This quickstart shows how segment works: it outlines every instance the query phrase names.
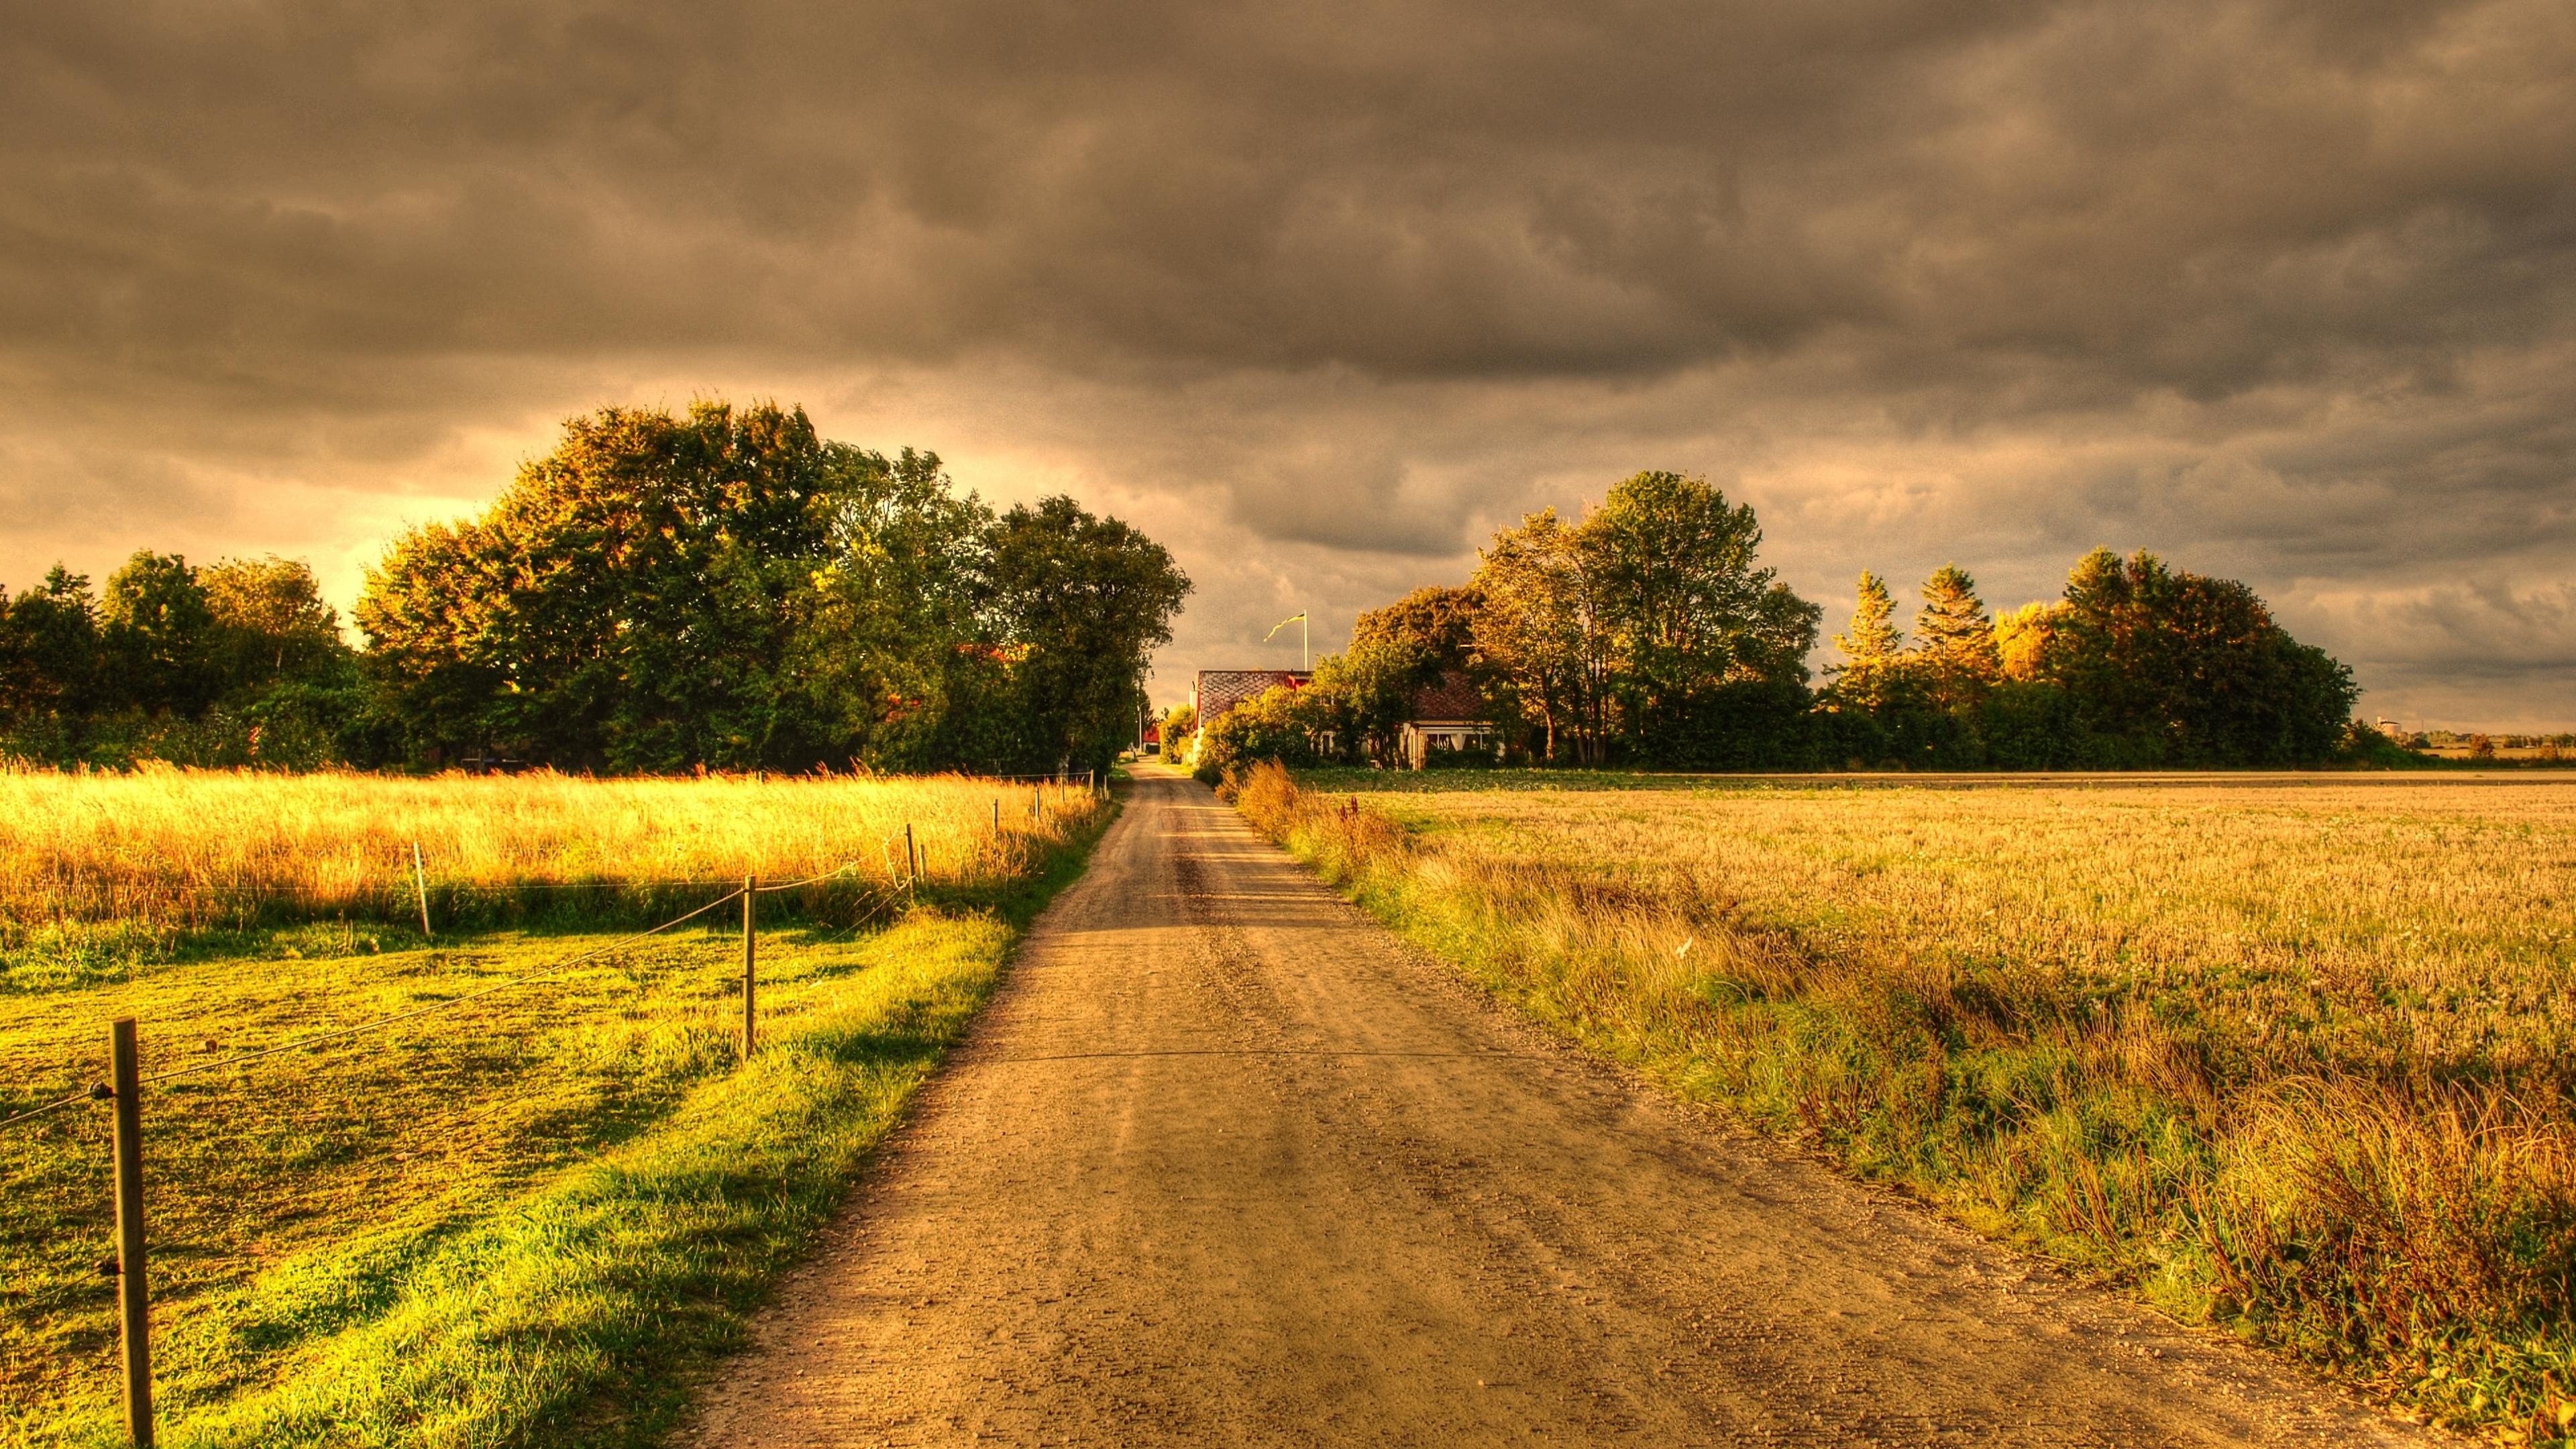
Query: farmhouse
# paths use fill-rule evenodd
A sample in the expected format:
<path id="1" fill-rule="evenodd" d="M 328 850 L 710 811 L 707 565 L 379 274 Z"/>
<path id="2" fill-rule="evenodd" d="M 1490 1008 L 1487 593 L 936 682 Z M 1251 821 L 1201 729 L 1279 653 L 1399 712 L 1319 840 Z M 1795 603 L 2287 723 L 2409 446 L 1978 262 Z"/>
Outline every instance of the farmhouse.
<path id="1" fill-rule="evenodd" d="M 1409 718 L 1399 728 L 1394 762 L 1413 769 L 1423 769 L 1435 752 L 1488 751 L 1500 756 L 1501 730 L 1485 716 L 1485 703 L 1469 678 L 1453 670 L 1415 693 Z M 1203 729 L 1274 688 L 1304 689 L 1312 680 L 1309 671 L 1277 669 L 1198 670 L 1189 699 L 1199 727 Z M 1316 741 L 1317 747 L 1328 752 L 1334 747 L 1329 733 Z"/>
<path id="2" fill-rule="evenodd" d="M 1195 675 L 1189 699 L 1199 727 L 1205 728 L 1239 705 L 1248 703 L 1275 687 L 1303 688 L 1312 680 L 1311 672 L 1302 670 L 1268 669 L 1200 670 Z"/>
<path id="3" fill-rule="evenodd" d="M 1432 751 L 1499 750 L 1500 736 L 1495 726 L 1484 718 L 1484 700 L 1465 675 L 1452 670 L 1415 694 L 1411 718 L 1401 726 L 1398 742 L 1399 755 L 1408 768 L 1423 769 Z"/>

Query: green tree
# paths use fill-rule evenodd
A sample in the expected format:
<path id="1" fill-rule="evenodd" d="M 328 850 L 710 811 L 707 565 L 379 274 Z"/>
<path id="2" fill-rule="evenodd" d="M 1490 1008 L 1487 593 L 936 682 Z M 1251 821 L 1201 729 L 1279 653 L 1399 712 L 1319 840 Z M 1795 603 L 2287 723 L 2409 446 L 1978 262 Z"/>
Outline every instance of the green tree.
<path id="1" fill-rule="evenodd" d="M 1832 643 L 1845 657 L 1843 664 L 1830 667 L 1832 700 L 1837 707 L 1873 713 L 1885 708 L 1896 695 L 1905 669 L 1903 633 L 1894 622 L 1894 600 L 1883 579 L 1866 569 L 1859 575 L 1853 611 L 1846 631 L 1833 637 Z"/>
<path id="2" fill-rule="evenodd" d="M 1553 763 L 1567 747 L 1577 763 L 1599 763 L 1605 755 L 1612 643 L 1602 621 L 1599 597 L 1577 534 L 1550 509 L 1527 516 L 1519 527 L 1500 531 L 1482 554 L 1474 585 L 1485 601 L 1472 628 L 1476 661 L 1505 708 L 1541 732 L 1543 757 Z"/>
<path id="3" fill-rule="evenodd" d="M 1442 673 L 1441 658 L 1428 640 L 1378 632 L 1356 640 L 1347 651 L 1320 659 L 1305 694 L 1313 696 L 1315 708 L 1331 716 L 1319 725 L 1319 733 L 1329 735 L 1344 758 L 1391 758 L 1405 722 L 1414 717 L 1414 702 L 1420 691 L 1438 681 Z"/>
<path id="4" fill-rule="evenodd" d="M 70 573 L 58 563 L 47 575 L 42 586 L 11 599 L 0 589 L 0 725 L 16 727 L 37 719 L 58 720 L 83 716 L 95 706 L 102 664 L 96 603 L 87 577 Z"/>
<path id="5" fill-rule="evenodd" d="M 1171 622 L 1192 586 L 1165 549 L 1120 520 L 1093 515 L 1061 495 L 1007 511 L 993 527 L 991 556 L 992 616 L 1003 633 L 1024 651 L 1018 662 L 1018 705 L 1027 743 L 1026 762 L 1039 768 L 1106 769 L 1130 738 L 1144 701 L 1144 678 L 1151 651 L 1171 638 Z"/>
<path id="6" fill-rule="evenodd" d="M 2341 746 L 2358 692 L 2346 667 L 2281 629 L 2262 600 L 2242 583 L 2173 570 L 2144 550 L 2126 560 L 2097 547 L 2072 570 L 2061 607 L 2049 613 L 2046 641 L 2032 665 L 2034 675 L 2062 686 L 2094 762 L 2111 764 L 2232 765 L 2297 763 L 2330 759 Z"/>
<path id="7" fill-rule="evenodd" d="M 1275 687 L 1230 710 L 1201 730 L 1192 772 L 1205 783 L 1213 784 L 1255 762 L 1275 761 L 1292 766 L 1310 765 L 1322 761 L 1324 739 L 1336 724 L 1330 701 L 1310 688 Z"/>
<path id="8" fill-rule="evenodd" d="M 859 763 L 892 768 L 1100 765 L 1132 735 L 1144 663 L 1188 587 L 1163 550 L 1126 525 L 1055 498 L 997 519 L 973 494 L 958 495 L 934 454 L 905 450 L 894 458 L 820 438 L 802 411 L 703 401 L 682 416 L 616 408 L 569 421 L 557 449 L 528 466 L 481 519 L 413 530 L 370 577 L 355 615 L 372 643 L 368 661 L 423 759 L 494 749 L 568 767 L 637 771 Z"/>
<path id="9" fill-rule="evenodd" d="M 1413 591 L 1394 603 L 1359 614 L 1352 635 L 1352 646 L 1401 645 L 1413 650 L 1435 672 L 1466 669 L 1473 654 L 1475 619 L 1485 600 L 1473 584 L 1465 586 L 1426 586 Z"/>
<path id="10" fill-rule="evenodd" d="M 986 620 L 992 514 L 973 494 L 957 495 L 936 454 L 905 449 L 892 460 L 834 445 L 831 561 L 811 574 L 812 592 L 798 597 L 798 628 L 785 681 L 802 734 L 841 742 L 847 754 L 879 767 L 916 769 L 1017 758 L 1021 743 L 1001 701 L 1010 688 L 1010 652 Z"/>
<path id="11" fill-rule="evenodd" d="M 1672 754 L 1672 740 L 1689 733 L 1713 691 L 1730 686 L 1805 684 L 1804 654 L 1812 646 L 1816 612 L 1756 562 L 1763 534 L 1750 505 L 1730 505 L 1722 492 L 1699 477 L 1650 470 L 1621 481 L 1580 526 L 1580 544 L 1609 638 L 1621 732 L 1631 750 L 1649 757 Z"/>
<path id="12" fill-rule="evenodd" d="M 150 714 L 163 713 L 194 719 L 214 702 L 222 686 L 213 613 L 196 572 L 182 556 L 139 551 L 108 580 L 101 608 L 101 647 L 109 694 L 118 704 Z"/>
<path id="13" fill-rule="evenodd" d="M 316 578 L 307 563 L 271 556 L 259 560 L 228 559 L 200 572 L 199 580 L 213 624 L 212 653 L 227 699 L 248 699 L 278 680 L 334 682 L 348 676 L 355 659 L 340 635 L 337 612 L 322 598 Z"/>
<path id="14" fill-rule="evenodd" d="M 686 415 L 613 408 L 570 421 L 556 450 L 528 464 L 483 519 L 417 529 L 401 538 L 370 577 L 356 617 L 420 747 L 443 754 L 496 749 L 561 766 L 632 771 L 803 766 L 851 758 L 851 717 L 874 706 L 816 694 L 810 635 L 818 618 L 857 628 L 833 613 L 837 569 L 859 569 L 847 546 L 853 515 L 893 469 L 881 456 L 821 440 L 801 410 L 700 401 Z"/>
<path id="15" fill-rule="evenodd" d="M 1978 593 L 1972 577 L 1954 564 L 1942 567 L 1926 580 L 1916 626 L 1916 649 L 1925 686 L 1940 707 L 1955 712 L 1970 710 L 2002 676 L 2002 664 L 1994 623 Z"/>

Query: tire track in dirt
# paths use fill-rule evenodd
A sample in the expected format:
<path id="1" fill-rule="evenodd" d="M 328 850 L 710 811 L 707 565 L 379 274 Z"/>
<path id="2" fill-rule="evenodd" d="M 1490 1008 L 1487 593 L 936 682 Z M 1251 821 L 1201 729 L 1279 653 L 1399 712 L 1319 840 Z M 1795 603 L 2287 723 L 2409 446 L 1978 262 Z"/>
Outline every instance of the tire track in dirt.
<path id="1" fill-rule="evenodd" d="M 1003 991 L 871 1174 L 816 1262 L 789 1280 L 680 1442 L 746 1446 L 920 1444 L 2402 1445 L 2438 1441 L 2228 1341 L 2186 1331 L 1669 1100 L 1529 1026 L 1326 891 L 1192 782 L 1161 772 L 1143 779 L 1085 875 L 1036 925 Z"/>

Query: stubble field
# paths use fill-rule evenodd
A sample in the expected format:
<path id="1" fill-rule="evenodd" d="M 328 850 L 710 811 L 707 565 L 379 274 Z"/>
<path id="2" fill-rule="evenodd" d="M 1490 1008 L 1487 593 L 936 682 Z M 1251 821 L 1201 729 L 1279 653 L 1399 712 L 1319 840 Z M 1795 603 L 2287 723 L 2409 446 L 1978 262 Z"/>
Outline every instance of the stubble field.
<path id="1" fill-rule="evenodd" d="M 2555 784 L 2278 782 L 1939 789 L 1317 773 L 1297 783 L 1270 769 L 1244 783 L 1238 807 L 1398 928 L 1572 1036 L 1965 1218 L 2133 1289 L 2182 1319 L 2218 1323 L 2328 1366 L 2425 1415 L 2513 1440 L 2560 1440 L 2576 1422 L 2576 988 L 2576 787 Z"/>

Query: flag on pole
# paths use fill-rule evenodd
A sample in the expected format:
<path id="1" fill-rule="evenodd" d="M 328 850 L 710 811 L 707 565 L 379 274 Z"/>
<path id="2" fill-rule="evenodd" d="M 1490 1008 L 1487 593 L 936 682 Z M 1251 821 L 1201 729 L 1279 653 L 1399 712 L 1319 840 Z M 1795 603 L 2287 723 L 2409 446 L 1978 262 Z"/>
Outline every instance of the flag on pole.
<path id="1" fill-rule="evenodd" d="M 1265 643 L 1289 622 L 1299 623 L 1301 627 L 1301 671 L 1311 667 L 1307 627 L 1307 614 L 1302 610 L 1300 613 L 1281 621 L 1265 636 Z"/>

